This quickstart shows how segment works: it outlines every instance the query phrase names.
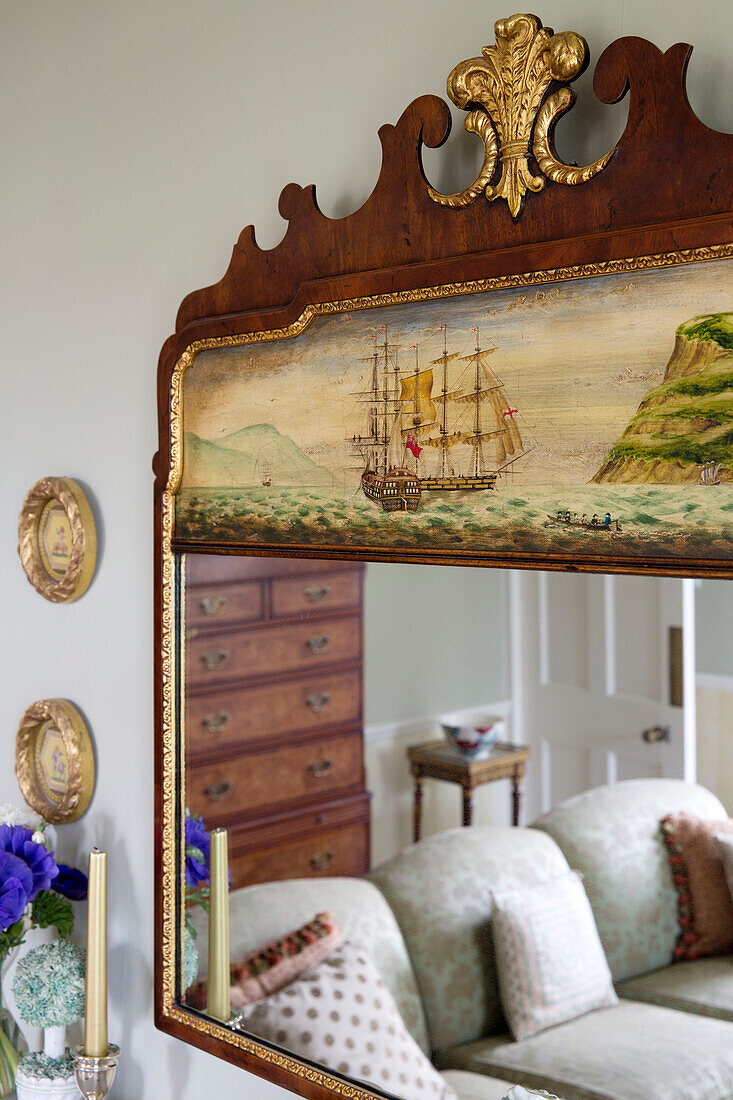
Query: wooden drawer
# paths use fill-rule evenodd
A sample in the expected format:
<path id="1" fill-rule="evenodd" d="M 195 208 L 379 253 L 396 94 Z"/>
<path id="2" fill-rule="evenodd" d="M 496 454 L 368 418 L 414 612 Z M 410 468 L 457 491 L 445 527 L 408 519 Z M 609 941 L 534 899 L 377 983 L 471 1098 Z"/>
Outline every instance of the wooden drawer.
<path id="1" fill-rule="evenodd" d="M 324 611 L 359 607 L 360 601 L 361 575 L 357 572 L 341 572 L 325 572 L 315 576 L 302 576 L 274 579 L 271 586 L 271 612 L 273 617 L 290 617 Z"/>
<path id="2" fill-rule="evenodd" d="M 367 824 L 356 824 L 334 829 L 276 846 L 233 856 L 230 860 L 232 889 L 263 882 L 296 878 L 334 876 L 354 876 L 364 874 L 368 868 L 369 837 Z"/>
<path id="3" fill-rule="evenodd" d="M 332 561 L 324 563 L 322 559 L 259 556 L 239 552 L 226 555 L 187 553 L 186 558 L 186 576 L 187 584 L 229 583 L 235 581 L 310 574 L 317 575 L 327 572 L 346 571 L 363 572 L 365 566 L 361 563 Z"/>
<path id="4" fill-rule="evenodd" d="M 203 636 L 190 639 L 187 644 L 186 667 L 186 680 L 189 685 L 201 685 L 206 683 L 290 673 L 336 662 L 353 660 L 361 654 L 361 624 L 358 616 L 340 619 L 272 626 L 249 631 L 223 633 L 216 638 Z"/>
<path id="5" fill-rule="evenodd" d="M 186 591 L 186 629 L 208 627 L 214 629 L 222 624 L 236 622 L 253 622 L 263 618 L 264 610 L 264 586 L 261 582 L 191 587 Z"/>
<path id="6" fill-rule="evenodd" d="M 189 695 L 186 707 L 186 750 L 189 756 L 240 746 L 257 739 L 282 737 L 293 731 L 311 732 L 325 726 L 346 725 L 358 722 L 361 716 L 361 676 L 359 670 L 337 674 L 325 670 L 316 675 L 281 683 L 201 695 Z"/>
<path id="7" fill-rule="evenodd" d="M 342 826 L 369 822 L 371 795 L 363 790 L 354 794 L 332 796 L 307 806 L 263 815 L 256 820 L 229 827 L 229 849 L 232 856 L 276 846 Z"/>
<path id="8" fill-rule="evenodd" d="M 339 789 L 363 785 L 362 738 L 360 731 L 264 752 L 250 752 L 216 764 L 195 765 L 187 769 L 187 803 L 192 812 L 202 815 L 207 824 L 229 820 L 243 814 L 253 814 L 264 807 L 303 799 L 318 800 Z"/>

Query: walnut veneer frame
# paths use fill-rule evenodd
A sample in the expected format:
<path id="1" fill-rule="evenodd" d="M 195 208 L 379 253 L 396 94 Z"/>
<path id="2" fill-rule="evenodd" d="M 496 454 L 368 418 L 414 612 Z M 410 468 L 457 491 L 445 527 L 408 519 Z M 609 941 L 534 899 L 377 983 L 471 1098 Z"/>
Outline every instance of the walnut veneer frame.
<path id="1" fill-rule="evenodd" d="M 181 476 L 180 384 L 186 368 L 201 349 L 291 336 L 321 313 L 505 287 L 531 285 L 733 256 L 733 136 L 707 129 L 691 111 L 685 92 L 685 73 L 692 47 L 680 43 L 663 52 L 646 40 L 629 36 L 614 42 L 602 53 L 594 72 L 594 90 L 603 103 L 614 103 L 629 93 L 628 123 L 615 149 L 593 165 L 580 169 L 560 163 L 552 144 L 553 125 L 575 99 L 568 85 L 588 63 L 585 42 L 572 32 L 554 35 L 532 17 L 518 16 L 496 24 L 496 45 L 453 69 L 447 86 L 452 99 L 467 111 L 466 126 L 484 142 L 484 163 L 476 181 L 458 194 L 444 197 L 431 189 L 422 170 L 421 148 L 441 146 L 451 129 L 447 103 L 431 94 L 411 102 L 396 124 L 379 129 L 384 161 L 373 194 L 357 212 L 334 221 L 318 210 L 314 188 L 289 184 L 280 195 L 279 212 L 290 223 L 282 243 L 267 252 L 256 246 L 252 226 L 242 232 L 222 281 L 186 296 L 179 310 L 175 331 L 162 348 L 158 372 L 159 448 L 155 458 L 156 844 L 156 1024 L 162 1029 L 307 1097 L 379 1095 L 230 1030 L 183 1006 L 176 992 L 181 897 L 177 889 L 182 762 L 175 734 L 181 683 L 176 632 L 175 551 L 323 554 L 318 549 L 175 542 L 173 528 L 175 495 Z M 549 555 L 387 551 L 374 547 L 356 552 L 336 548 L 326 556 L 582 570 L 731 576 L 733 569 L 721 561 L 628 560 L 587 555 L 575 562 Z"/>

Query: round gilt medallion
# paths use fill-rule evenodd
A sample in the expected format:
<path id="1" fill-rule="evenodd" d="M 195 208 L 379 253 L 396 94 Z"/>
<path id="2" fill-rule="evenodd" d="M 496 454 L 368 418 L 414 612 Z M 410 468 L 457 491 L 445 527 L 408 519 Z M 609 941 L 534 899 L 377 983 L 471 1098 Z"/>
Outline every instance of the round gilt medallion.
<path id="1" fill-rule="evenodd" d="M 82 488 L 73 479 L 49 477 L 38 481 L 26 495 L 19 521 L 18 551 L 27 577 L 39 593 L 51 602 L 71 602 L 82 596 L 91 582 L 95 570 L 97 546 L 96 529 L 91 508 Z"/>
<path id="2" fill-rule="evenodd" d="M 16 735 L 16 774 L 23 797 L 27 804 L 51 824 L 62 824 L 76 821 L 88 808 L 94 788 L 95 768 L 91 739 L 82 715 L 72 703 L 64 699 L 40 700 L 25 711 Z"/>

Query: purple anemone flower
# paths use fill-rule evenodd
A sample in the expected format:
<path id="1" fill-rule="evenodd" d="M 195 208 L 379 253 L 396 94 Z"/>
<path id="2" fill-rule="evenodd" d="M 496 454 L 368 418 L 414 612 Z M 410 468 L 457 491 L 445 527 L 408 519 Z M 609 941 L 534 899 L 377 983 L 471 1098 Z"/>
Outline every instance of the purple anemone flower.
<path id="1" fill-rule="evenodd" d="M 48 852 L 44 846 L 33 841 L 31 829 L 3 824 L 0 828 L 0 851 L 10 853 L 26 864 L 31 873 L 32 883 L 27 899 L 32 902 L 39 892 L 50 888 L 53 880 L 58 876 L 58 868 L 53 853 Z"/>
<path id="2" fill-rule="evenodd" d="M 209 879 L 210 838 L 201 818 L 187 814 L 185 821 L 185 880 L 188 887 L 194 889 L 203 884 L 208 883 Z"/>
<path id="3" fill-rule="evenodd" d="M 51 889 L 73 901 L 85 900 L 87 896 L 88 886 L 87 876 L 82 871 L 59 862 L 58 867 L 58 876 L 51 885 Z"/>
<path id="4" fill-rule="evenodd" d="M 30 899 L 30 894 L 33 887 L 33 875 L 27 863 L 21 858 L 9 852 L 0 850 L 0 930 L 5 931 L 20 918 Z"/>

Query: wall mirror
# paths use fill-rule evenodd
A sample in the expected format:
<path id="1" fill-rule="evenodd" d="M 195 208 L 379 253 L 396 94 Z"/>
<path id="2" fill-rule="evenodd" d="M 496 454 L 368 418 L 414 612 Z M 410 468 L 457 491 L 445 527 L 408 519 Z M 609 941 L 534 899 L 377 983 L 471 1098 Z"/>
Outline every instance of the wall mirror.
<path id="1" fill-rule="evenodd" d="M 678 809 L 714 820 L 721 805 L 709 791 L 682 796 L 674 781 L 694 776 L 694 578 L 730 578 L 733 528 L 730 392 L 733 385 L 733 228 L 731 220 L 733 137 L 708 130 L 691 112 L 683 89 L 689 46 L 660 51 L 640 38 L 613 42 L 597 62 L 593 87 L 603 103 L 630 96 L 628 125 L 616 147 L 592 165 L 563 164 L 553 148 L 554 124 L 573 104 L 572 82 L 588 64 L 587 45 L 574 31 L 556 34 L 528 15 L 498 21 L 493 44 L 449 73 L 448 92 L 485 153 L 479 176 L 452 196 L 433 189 L 422 171 L 421 149 L 444 143 L 451 121 L 445 102 L 425 95 L 380 132 L 384 162 L 374 193 L 358 212 L 337 221 L 320 215 L 312 188 L 285 187 L 278 208 L 290 225 L 281 244 L 265 253 L 245 230 L 222 282 L 186 297 L 159 366 L 160 447 L 156 456 L 157 1022 L 161 1028 L 306 1096 L 498 1097 L 517 1082 L 569 1096 L 598 1095 L 606 1038 L 616 1027 L 629 1077 L 610 1096 L 636 1096 L 648 1069 L 638 1034 L 667 1043 L 679 1077 L 696 1072 L 664 1010 L 668 989 L 638 992 L 638 978 L 692 952 L 662 842 L 655 834 L 627 854 L 624 915 L 609 900 L 622 880 L 598 877 L 566 799 L 608 785 L 597 814 L 656 821 Z M 617 1006 L 610 985 L 586 1004 L 585 1064 L 563 1071 L 546 1035 L 509 1039 L 491 915 L 497 895 L 566 875 L 586 859 L 585 879 L 610 973 L 633 990 Z M 209 940 L 220 936 L 197 865 L 207 861 L 210 830 L 226 828 L 229 882 L 226 1008 L 208 970 Z M 723 1081 L 733 1077 L 718 1021 L 697 1013 L 691 1022 Z M 622 920 L 648 921 L 655 906 L 666 907 L 659 927 L 646 934 L 644 964 L 623 942 Z M 449 741 L 486 742 L 469 762 Z M 569 953 L 558 974 L 589 974 Z M 550 811 L 540 829 L 515 829 Z"/>

